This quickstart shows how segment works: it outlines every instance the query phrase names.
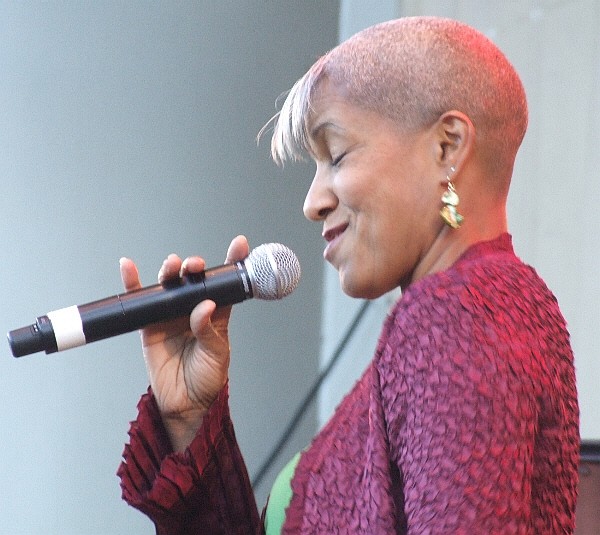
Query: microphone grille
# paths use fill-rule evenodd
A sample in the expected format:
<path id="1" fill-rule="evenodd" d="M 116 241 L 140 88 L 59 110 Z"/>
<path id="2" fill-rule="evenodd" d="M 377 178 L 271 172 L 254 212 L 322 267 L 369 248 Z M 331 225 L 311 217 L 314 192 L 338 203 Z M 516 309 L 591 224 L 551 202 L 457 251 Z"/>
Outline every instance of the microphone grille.
<path id="1" fill-rule="evenodd" d="M 245 262 L 252 284 L 254 297 L 259 299 L 270 300 L 280 299 L 290 294 L 298 285 L 301 273 L 300 264 L 295 254 L 287 247 L 278 243 L 261 244 L 251 251 Z"/>

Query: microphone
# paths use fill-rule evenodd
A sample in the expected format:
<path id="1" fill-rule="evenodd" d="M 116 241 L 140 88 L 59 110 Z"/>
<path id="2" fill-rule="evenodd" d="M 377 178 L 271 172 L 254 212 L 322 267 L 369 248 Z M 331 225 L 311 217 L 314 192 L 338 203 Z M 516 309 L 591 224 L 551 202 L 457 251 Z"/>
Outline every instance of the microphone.
<path id="1" fill-rule="evenodd" d="M 124 293 L 82 305 L 63 308 L 38 317 L 33 325 L 10 331 L 7 336 L 13 356 L 18 357 L 41 351 L 49 354 L 129 332 L 157 323 L 188 315 L 199 302 L 211 298 L 219 307 L 234 304 L 250 298 L 269 300 L 280 299 L 290 294 L 296 287 L 300 278 L 300 267 L 298 259 L 290 249 L 278 243 L 262 244 L 251 251 L 245 260 L 209 269 L 197 274 L 190 274 L 182 278 Z"/>

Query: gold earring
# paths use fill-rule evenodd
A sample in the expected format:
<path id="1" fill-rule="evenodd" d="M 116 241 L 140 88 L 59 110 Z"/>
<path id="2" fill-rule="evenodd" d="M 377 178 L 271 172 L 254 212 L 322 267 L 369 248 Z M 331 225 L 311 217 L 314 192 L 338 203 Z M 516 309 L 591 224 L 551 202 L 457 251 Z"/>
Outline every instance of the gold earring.
<path id="1" fill-rule="evenodd" d="M 444 205 L 440 211 L 440 214 L 444 222 L 453 229 L 458 229 L 464 220 L 464 217 L 456 210 L 459 203 L 459 198 L 450 177 L 454 173 L 455 168 L 451 166 L 450 171 L 446 178 L 447 182 L 447 189 L 443 194 L 441 200 Z"/>

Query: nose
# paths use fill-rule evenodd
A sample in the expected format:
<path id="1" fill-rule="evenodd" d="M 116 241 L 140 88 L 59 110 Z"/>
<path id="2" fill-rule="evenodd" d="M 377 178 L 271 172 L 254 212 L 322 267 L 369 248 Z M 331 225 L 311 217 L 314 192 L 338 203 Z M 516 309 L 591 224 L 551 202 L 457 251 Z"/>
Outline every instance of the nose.
<path id="1" fill-rule="evenodd" d="M 303 211 L 306 218 L 312 221 L 320 221 L 326 218 L 328 214 L 334 210 L 338 203 L 338 199 L 332 190 L 325 172 L 318 165 L 310 187 L 307 193 L 303 207 Z"/>

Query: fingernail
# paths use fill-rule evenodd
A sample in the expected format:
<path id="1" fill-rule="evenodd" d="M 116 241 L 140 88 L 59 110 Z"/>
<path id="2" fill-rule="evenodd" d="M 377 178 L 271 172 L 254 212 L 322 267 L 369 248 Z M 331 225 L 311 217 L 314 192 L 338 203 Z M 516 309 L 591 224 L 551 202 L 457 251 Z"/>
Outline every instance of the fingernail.
<path id="1" fill-rule="evenodd" d="M 188 259 L 187 257 L 182 263 L 181 265 L 180 272 L 180 277 L 182 277 L 187 273 Z"/>

